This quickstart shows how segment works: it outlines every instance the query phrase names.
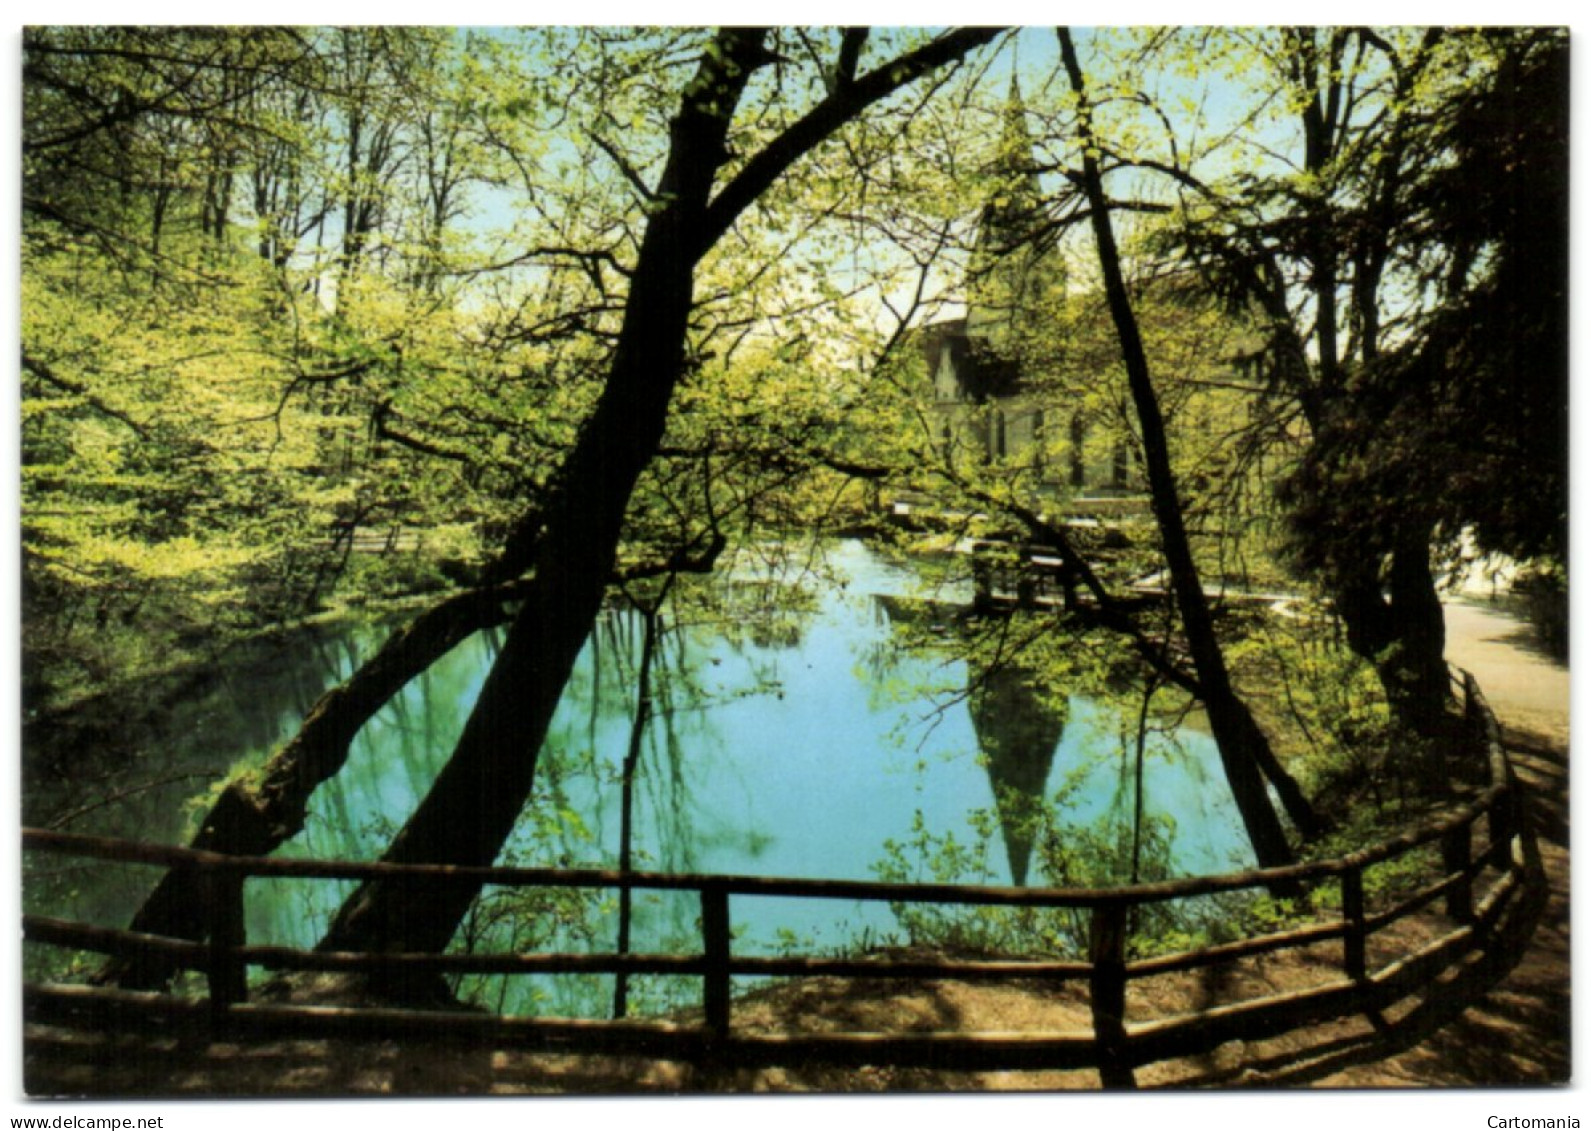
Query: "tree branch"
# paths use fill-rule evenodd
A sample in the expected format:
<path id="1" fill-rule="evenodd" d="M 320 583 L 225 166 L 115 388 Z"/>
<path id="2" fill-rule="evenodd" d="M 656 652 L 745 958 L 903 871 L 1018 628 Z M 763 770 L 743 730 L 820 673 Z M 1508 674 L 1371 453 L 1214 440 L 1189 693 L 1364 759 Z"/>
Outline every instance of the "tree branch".
<path id="1" fill-rule="evenodd" d="M 854 84 L 861 52 L 870 34 L 870 29 L 863 27 L 851 27 L 844 31 L 835 70 L 835 81 L 831 89 L 832 94 L 834 90 L 847 88 Z"/>
<path id="2" fill-rule="evenodd" d="M 588 135 L 595 144 L 605 152 L 644 201 L 656 201 L 656 195 L 625 156 L 613 145 L 600 135 L 593 132 Z"/>
<path id="3" fill-rule="evenodd" d="M 753 156 L 709 204 L 700 237 L 700 255 L 734 223 L 735 219 L 796 161 L 868 107 L 890 95 L 930 71 L 954 61 L 998 36 L 1000 28 L 959 28 L 875 68 L 866 75 L 847 84 L 836 83 L 835 90 Z M 846 46 L 842 42 L 842 61 Z"/>

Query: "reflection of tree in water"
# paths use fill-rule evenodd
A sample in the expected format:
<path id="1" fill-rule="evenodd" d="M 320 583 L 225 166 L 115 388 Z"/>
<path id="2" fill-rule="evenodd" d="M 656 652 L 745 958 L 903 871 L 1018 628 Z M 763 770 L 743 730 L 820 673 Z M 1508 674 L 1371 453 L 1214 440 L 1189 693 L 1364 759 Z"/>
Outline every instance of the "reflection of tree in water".
<path id="1" fill-rule="evenodd" d="M 877 594 L 871 602 L 877 624 L 887 630 L 861 654 L 861 668 L 867 677 L 870 695 L 874 702 L 924 699 L 942 695 L 958 696 L 963 689 L 942 684 L 926 685 L 919 674 L 910 684 L 901 683 L 910 658 L 923 656 L 960 659 L 953 645 L 965 633 L 967 619 L 960 611 L 937 602 Z"/>
<path id="2" fill-rule="evenodd" d="M 687 872 L 700 870 L 701 854 L 728 836 L 745 838 L 732 813 L 704 812 L 695 801 L 714 769 L 701 755 L 725 745 L 713 707 L 777 687 L 777 656 L 799 646 L 813 609 L 794 601 L 770 609 L 766 586 L 730 590 L 730 608 L 706 608 L 670 597 L 652 614 L 640 606 L 611 607 L 598 621 L 587 649 L 565 690 L 565 702 L 544 746 L 536 796 L 510 845 L 516 862 Z M 699 945 L 698 902 L 692 893 L 639 891 L 631 902 L 605 892 L 563 894 L 499 889 L 487 891 L 470 918 L 471 944 L 482 949 L 679 950 Z M 473 979 L 464 987 L 478 1002 L 518 1011 L 590 1015 L 603 1012 L 609 1000 L 620 1013 L 642 1013 L 672 1007 L 700 995 L 696 981 L 638 976 L 620 990 L 611 975 L 541 980 Z M 711 682 L 727 667 L 745 675 L 745 686 L 722 687 Z"/>
<path id="3" fill-rule="evenodd" d="M 193 836 L 192 822 L 210 807 L 213 785 L 257 766 L 291 734 L 327 688 L 341 682 L 381 643 L 385 624 L 310 626 L 279 637 L 242 643 L 215 656 L 215 667 L 168 704 L 160 690 L 174 681 L 162 676 L 135 689 L 159 708 L 145 714 L 112 697 L 79 712 L 72 726 L 60 726 L 29 754 L 36 764 L 70 752 L 76 763 L 73 775 L 54 782 L 30 772 L 23 794 L 27 823 L 158 842 L 185 843 Z M 29 909 L 101 923 L 125 923 L 150 893 L 148 869 L 113 866 L 42 868 L 26 857 L 23 890 Z M 309 885 L 256 880 L 249 884 L 250 937 L 256 941 L 313 944 L 326 909 L 306 894 Z M 334 779 L 317 791 L 315 828 L 302 835 L 292 850 L 301 855 L 370 856 L 387 841 L 356 836 L 370 817 L 348 802 L 348 792 L 370 787 L 368 783 L 338 785 Z M 388 709 L 386 726 L 401 718 L 406 700 Z M 325 900 L 337 897 L 334 885 L 319 884 Z"/>

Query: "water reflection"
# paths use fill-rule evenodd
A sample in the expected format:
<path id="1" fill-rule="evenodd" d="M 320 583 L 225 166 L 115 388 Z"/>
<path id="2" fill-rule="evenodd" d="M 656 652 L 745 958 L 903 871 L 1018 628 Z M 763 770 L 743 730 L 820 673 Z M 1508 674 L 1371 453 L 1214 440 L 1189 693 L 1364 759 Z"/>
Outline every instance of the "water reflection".
<path id="1" fill-rule="evenodd" d="M 973 672 L 968 700 L 970 715 L 987 770 L 999 815 L 1012 883 L 1025 886 L 1036 833 L 1034 815 L 1041 805 L 1067 721 L 1066 705 L 1043 700 L 1034 688 L 1031 674 L 1009 665 Z"/>
<path id="2" fill-rule="evenodd" d="M 633 862 L 636 868 L 838 878 L 1067 883 L 1124 881 L 1138 856 L 1146 876 L 1219 871 L 1248 861 L 1246 846 L 1209 739 L 1189 730 L 1156 733 L 1146 747 L 1142 806 L 1126 750 L 1127 726 L 1104 704 L 1043 689 L 1020 666 L 969 664 L 953 635 L 920 648 L 903 639 L 917 579 L 847 543 L 832 554 L 836 580 L 792 598 L 761 579 L 739 576 L 719 583 L 720 614 L 682 605 L 666 608 L 652 675 L 653 710 L 641 737 L 634 778 Z M 631 739 L 642 637 L 640 616 L 617 608 L 604 615 L 572 675 L 540 757 L 536 794 L 501 857 L 506 864 L 615 867 L 621 856 L 622 764 Z M 343 772 L 315 792 L 304 831 L 283 854 L 375 860 L 432 784 L 464 723 L 500 642 L 484 632 L 465 642 L 412 684 L 359 734 Z M 211 772 L 263 755 L 286 736 L 323 687 L 346 676 L 379 635 L 368 627 L 313 641 L 258 668 L 233 669 L 204 706 Z M 849 949 L 931 935 L 934 911 L 737 898 L 733 906 L 736 946 L 742 953 Z M 612 950 L 618 929 L 613 893 L 488 890 L 459 933 L 457 948 Z M 347 891 L 341 885 L 250 881 L 248 932 L 254 942 L 313 946 Z M 523 1011 L 602 1013 L 612 999 L 611 979 L 466 980 L 459 988 L 484 1004 Z M 641 893 L 635 901 L 632 950 L 697 949 L 699 907 L 687 894 Z M 107 923 L 126 922 L 143 881 L 112 894 L 40 881 L 28 884 L 29 906 Z M 103 823 L 75 827 L 177 841 L 173 800 L 152 794 L 106 808 Z M 1076 943 L 1076 923 L 1009 916 L 1007 944 L 1066 951 Z M 696 995 L 696 984 L 637 978 L 631 988 L 632 1010 Z"/>

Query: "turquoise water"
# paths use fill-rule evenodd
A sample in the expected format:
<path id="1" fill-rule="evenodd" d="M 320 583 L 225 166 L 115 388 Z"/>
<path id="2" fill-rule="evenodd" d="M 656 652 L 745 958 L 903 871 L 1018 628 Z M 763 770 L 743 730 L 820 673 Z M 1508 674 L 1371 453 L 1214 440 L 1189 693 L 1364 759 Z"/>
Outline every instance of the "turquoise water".
<path id="1" fill-rule="evenodd" d="M 755 607 L 769 580 L 743 568 L 721 583 L 739 595 L 731 625 L 665 623 L 654 678 L 654 709 L 634 781 L 634 864 L 642 869 L 857 879 L 940 879 L 992 883 L 1126 882 L 1136 839 L 1143 878 L 1208 873 L 1248 865 L 1252 858 L 1210 739 L 1194 729 L 1162 727 L 1146 740 L 1142 816 L 1135 817 L 1136 716 L 1125 725 L 1110 709 L 1081 696 L 1047 697 L 1015 669 L 979 670 L 957 656 L 953 639 L 928 650 L 903 647 L 901 628 L 916 616 L 917 578 L 848 542 L 828 554 L 829 576 L 807 583 L 804 611 L 763 618 Z M 638 614 L 615 610 L 604 617 L 578 664 L 541 754 L 537 791 L 502 858 L 517 864 L 613 867 L 620 857 L 621 764 L 630 741 L 642 628 Z M 281 851 L 298 856 L 375 859 L 429 786 L 463 724 L 496 650 L 495 633 L 469 639 L 411 685 L 358 736 L 344 771 L 315 792 L 304 832 Z M 263 750 L 290 733 L 317 689 L 344 677 L 377 640 L 376 629 L 362 629 L 225 682 L 204 715 L 211 760 L 218 768 Z M 884 905 L 743 898 L 733 902 L 737 950 L 821 952 L 917 940 L 932 924 Z M 617 920 L 612 893 L 553 896 L 488 890 L 458 946 L 612 950 Z M 250 941 L 312 946 L 346 891 L 340 885 L 249 881 Z M 484 1002 L 526 1011 L 600 1012 L 607 980 L 518 979 L 512 988 L 485 980 L 462 988 Z M 636 897 L 633 950 L 699 946 L 693 897 L 647 894 Z M 72 825 L 74 829 L 177 838 L 169 795 L 151 794 Z M 35 884 L 33 896 L 105 923 L 126 918 L 147 875 L 97 894 L 93 883 L 77 884 L 70 900 L 55 882 Z M 228 707 L 247 701 L 252 720 L 229 745 Z M 273 710 L 260 701 L 293 665 L 303 665 Z M 666 1005 L 676 991 L 661 981 L 640 999 Z"/>

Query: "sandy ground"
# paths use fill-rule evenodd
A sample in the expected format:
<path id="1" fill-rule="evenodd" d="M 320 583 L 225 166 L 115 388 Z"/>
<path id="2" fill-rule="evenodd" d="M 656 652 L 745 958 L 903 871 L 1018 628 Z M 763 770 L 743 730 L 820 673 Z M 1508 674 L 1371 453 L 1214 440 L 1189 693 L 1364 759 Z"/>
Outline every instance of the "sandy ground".
<path id="1" fill-rule="evenodd" d="M 1446 605 L 1447 655 L 1449 661 L 1472 672 L 1504 725 L 1567 747 L 1569 718 L 1570 674 L 1566 667 L 1554 660 L 1535 643 L 1529 626 L 1483 601 L 1454 601 Z"/>
<path id="2" fill-rule="evenodd" d="M 1449 659 L 1475 673 L 1501 722 L 1518 771 L 1535 794 L 1537 828 L 1552 893 L 1524 957 L 1506 974 L 1479 964 L 1456 971 L 1434 993 L 1373 1024 L 1357 1019 L 1249 1046 L 1235 1041 L 1200 1057 L 1142 1070 L 1139 1086 L 1281 1086 L 1372 1087 L 1553 1085 L 1569 1079 L 1568 671 L 1533 646 L 1526 626 L 1485 603 L 1456 602 L 1448 607 Z M 1049 1090 L 1098 1087 L 1095 1072 L 965 1072 L 919 1069 L 780 1068 L 709 1075 L 688 1065 L 635 1058 L 561 1057 L 510 1051 L 382 1042 L 277 1041 L 247 1045 L 29 1027 L 25 1081 L 34 1094 L 329 1095 L 464 1095 L 588 1092 Z M 1081 986 L 926 984 L 907 986 L 809 979 L 736 1002 L 736 1024 L 750 1031 L 818 1032 L 851 1029 L 1026 1031 L 1088 1028 L 1088 1014 Z M 1134 987 L 1128 1017 L 1198 1009 L 1210 1002 L 1319 984 L 1340 963 L 1336 946 L 1241 964 L 1217 982 L 1193 974 Z M 1442 924 L 1401 924 L 1376 938 L 1386 958 L 1396 958 Z"/>

